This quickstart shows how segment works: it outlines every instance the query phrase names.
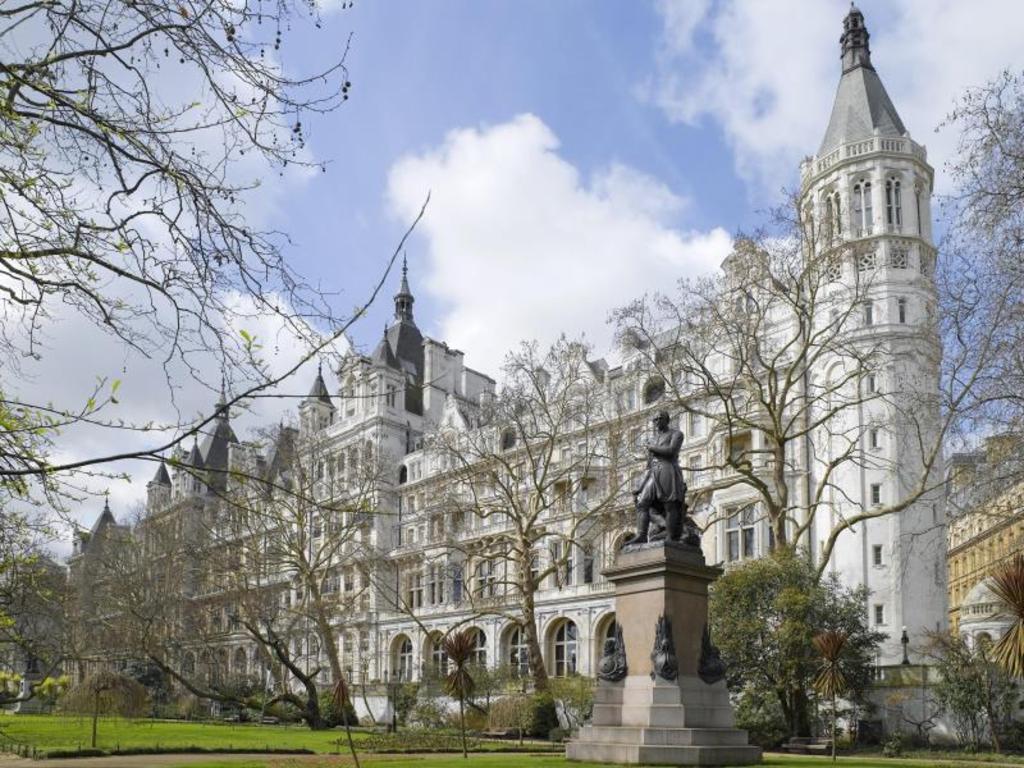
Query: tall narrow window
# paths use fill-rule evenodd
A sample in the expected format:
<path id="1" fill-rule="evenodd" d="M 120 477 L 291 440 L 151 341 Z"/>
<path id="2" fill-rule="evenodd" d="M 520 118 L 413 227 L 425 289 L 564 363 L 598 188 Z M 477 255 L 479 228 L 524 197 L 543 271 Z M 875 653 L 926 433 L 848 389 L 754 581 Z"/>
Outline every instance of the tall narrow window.
<path id="1" fill-rule="evenodd" d="M 754 508 L 752 504 L 730 514 L 726 522 L 726 530 L 727 560 L 732 561 L 755 557 L 755 547 Z"/>
<path id="2" fill-rule="evenodd" d="M 870 502 L 872 506 L 880 506 L 882 502 L 881 498 L 882 494 L 881 484 L 876 483 L 870 485 Z"/>
<path id="3" fill-rule="evenodd" d="M 902 297 L 897 299 L 897 310 L 898 322 L 904 325 L 907 321 L 907 299 Z"/>
<path id="4" fill-rule="evenodd" d="M 836 235 L 842 235 L 842 229 L 841 200 L 839 191 L 835 191 L 831 197 L 835 213 L 835 223 Z"/>
<path id="5" fill-rule="evenodd" d="M 594 566 L 595 560 L 593 544 L 588 543 L 583 550 L 583 583 L 590 584 L 594 582 Z"/>
<path id="6" fill-rule="evenodd" d="M 884 605 L 876 604 L 874 607 L 874 623 L 877 625 L 885 625 L 885 620 Z"/>
<path id="7" fill-rule="evenodd" d="M 917 224 L 917 234 L 922 236 L 923 230 L 921 208 L 921 191 L 918 185 L 915 189 L 915 209 Z"/>
<path id="8" fill-rule="evenodd" d="M 872 552 L 872 560 L 874 566 L 879 566 L 883 565 L 883 549 L 881 545 L 873 545 Z"/>
<path id="9" fill-rule="evenodd" d="M 853 227 L 857 235 L 871 234 L 873 219 L 871 193 L 871 183 L 867 181 L 861 181 L 854 186 Z"/>
<path id="10" fill-rule="evenodd" d="M 825 199 L 825 220 L 824 233 L 826 242 L 830 242 L 834 237 L 834 227 L 835 215 L 833 209 L 832 195 L 827 195 Z"/>
<path id="11" fill-rule="evenodd" d="M 864 326 L 872 326 L 874 323 L 874 319 L 873 302 L 867 300 L 864 304 Z"/>
<path id="12" fill-rule="evenodd" d="M 878 449 L 880 446 L 880 428 L 874 427 L 869 430 L 868 437 L 868 441 L 870 449 Z"/>
<path id="13" fill-rule="evenodd" d="M 886 181 L 886 221 L 890 228 L 900 228 L 902 224 L 902 215 L 901 184 L 899 179 L 891 178 Z"/>

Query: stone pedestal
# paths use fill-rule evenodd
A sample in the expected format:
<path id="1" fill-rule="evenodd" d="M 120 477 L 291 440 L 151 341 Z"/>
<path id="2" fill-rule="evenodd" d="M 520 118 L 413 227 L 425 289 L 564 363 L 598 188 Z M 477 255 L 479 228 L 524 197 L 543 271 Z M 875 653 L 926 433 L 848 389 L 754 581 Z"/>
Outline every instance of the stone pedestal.
<path id="1" fill-rule="evenodd" d="M 747 765 L 761 762 L 761 748 L 748 745 L 747 732 L 736 728 L 724 680 L 708 683 L 698 675 L 702 650 L 702 638 L 707 619 L 707 587 L 722 571 L 706 565 L 699 549 L 673 544 L 658 544 L 632 548 L 621 553 L 615 566 L 604 573 L 616 586 L 616 618 L 622 629 L 629 675 L 617 682 L 598 681 L 592 719 L 567 746 L 567 759 L 592 762 L 680 765 Z M 653 675 L 652 653 L 658 620 L 663 614 L 670 620 L 678 674 L 673 681 Z"/>

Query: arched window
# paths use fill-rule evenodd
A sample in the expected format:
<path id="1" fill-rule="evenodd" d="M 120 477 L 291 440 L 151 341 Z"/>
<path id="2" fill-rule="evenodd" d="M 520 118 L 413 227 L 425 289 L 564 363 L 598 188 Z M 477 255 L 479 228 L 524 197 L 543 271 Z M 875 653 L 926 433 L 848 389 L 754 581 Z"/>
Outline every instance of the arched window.
<path id="1" fill-rule="evenodd" d="M 247 672 L 247 657 L 244 648 L 237 648 L 234 654 L 233 663 L 233 672 L 237 675 L 244 676 Z"/>
<path id="2" fill-rule="evenodd" d="M 513 675 L 517 677 L 525 677 L 529 675 L 529 653 L 525 633 L 518 626 L 510 630 L 508 647 L 509 655 L 509 664 Z"/>
<path id="3" fill-rule="evenodd" d="M 891 178 L 886 181 L 886 218 L 887 224 L 891 227 L 900 227 L 902 224 L 902 214 L 901 185 L 899 180 L 895 178 Z"/>
<path id="4" fill-rule="evenodd" d="M 471 657 L 471 661 L 477 665 L 482 667 L 486 667 L 487 661 L 487 648 L 486 650 L 487 638 L 485 633 L 478 628 L 473 630 L 475 634 L 473 651 Z"/>
<path id="5" fill-rule="evenodd" d="M 871 192 L 871 183 L 867 181 L 861 181 L 854 185 L 853 191 L 854 195 L 852 224 L 855 234 L 859 235 L 870 234 L 873 223 Z"/>
<path id="6" fill-rule="evenodd" d="M 407 637 L 403 636 L 398 643 L 395 662 L 395 667 L 397 679 L 401 681 L 407 681 L 412 680 L 413 666 L 413 649 L 411 640 Z"/>
<path id="7" fill-rule="evenodd" d="M 553 637 L 553 674 L 557 677 L 569 676 L 577 672 L 577 656 L 578 634 L 576 624 L 567 619 L 560 622 L 556 628 Z"/>
<path id="8" fill-rule="evenodd" d="M 403 465 L 399 468 L 398 484 L 405 484 L 408 480 L 408 470 L 407 466 Z"/>
<path id="9" fill-rule="evenodd" d="M 842 221 L 840 203 L 840 196 L 837 190 L 826 193 L 824 200 L 824 219 L 822 233 L 826 244 L 830 243 L 842 234 Z"/>
<path id="10" fill-rule="evenodd" d="M 644 391 L 644 403 L 648 405 L 655 403 L 662 398 L 665 392 L 665 384 L 663 380 L 659 378 L 651 379 L 645 386 Z"/>
<path id="11" fill-rule="evenodd" d="M 442 637 L 441 633 L 436 633 L 430 637 L 430 648 L 431 670 L 433 674 L 439 677 L 447 673 L 448 663 L 448 658 L 443 646 Z"/>

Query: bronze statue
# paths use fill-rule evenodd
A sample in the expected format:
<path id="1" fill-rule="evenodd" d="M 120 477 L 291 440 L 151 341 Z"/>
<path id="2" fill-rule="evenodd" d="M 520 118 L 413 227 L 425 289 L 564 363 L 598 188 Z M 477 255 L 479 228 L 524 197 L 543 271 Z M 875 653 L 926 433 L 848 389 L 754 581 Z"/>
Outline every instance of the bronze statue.
<path id="1" fill-rule="evenodd" d="M 681 541 L 689 546 L 700 546 L 699 529 L 687 513 L 686 496 L 687 487 L 678 463 L 678 458 L 683 439 L 682 432 L 670 426 L 670 418 L 667 411 L 660 410 L 653 420 L 655 431 L 654 438 L 647 444 L 648 468 L 638 488 L 634 491 L 637 513 L 637 532 L 624 546 L 667 540 L 675 542 Z"/>

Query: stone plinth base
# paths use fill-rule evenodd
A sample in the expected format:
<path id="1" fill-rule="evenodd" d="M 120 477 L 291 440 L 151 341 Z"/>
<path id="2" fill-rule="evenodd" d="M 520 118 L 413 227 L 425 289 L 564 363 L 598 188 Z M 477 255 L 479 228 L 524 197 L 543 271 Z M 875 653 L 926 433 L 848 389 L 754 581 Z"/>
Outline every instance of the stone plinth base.
<path id="1" fill-rule="evenodd" d="M 568 760 L 630 764 L 731 766 L 761 763 L 761 748 L 747 745 L 747 732 L 736 728 L 725 682 L 705 683 L 721 676 L 720 661 L 716 673 L 714 648 L 705 649 L 702 642 L 707 619 L 708 586 L 720 575 L 721 569 L 707 566 L 699 549 L 671 543 L 627 548 L 621 552 L 615 565 L 603 572 L 616 588 L 616 620 L 621 630 L 621 647 L 608 651 L 612 669 L 623 654 L 627 676 L 617 682 L 599 681 L 591 721 L 566 748 Z M 652 661 L 656 642 L 658 646 L 658 665 Z M 671 626 L 671 644 L 666 643 L 668 621 Z M 666 669 L 672 680 L 662 679 Z M 671 657 L 672 663 L 666 666 L 663 660 Z"/>
<path id="2" fill-rule="evenodd" d="M 747 744 L 747 732 L 734 727 L 733 713 L 724 683 L 708 685 L 696 677 L 681 677 L 676 682 L 652 681 L 649 676 L 631 676 L 618 683 L 601 683 L 596 690 L 592 720 L 567 747 L 566 756 L 571 760 L 614 763 L 712 766 L 757 764 L 761 762 L 761 749 Z"/>

